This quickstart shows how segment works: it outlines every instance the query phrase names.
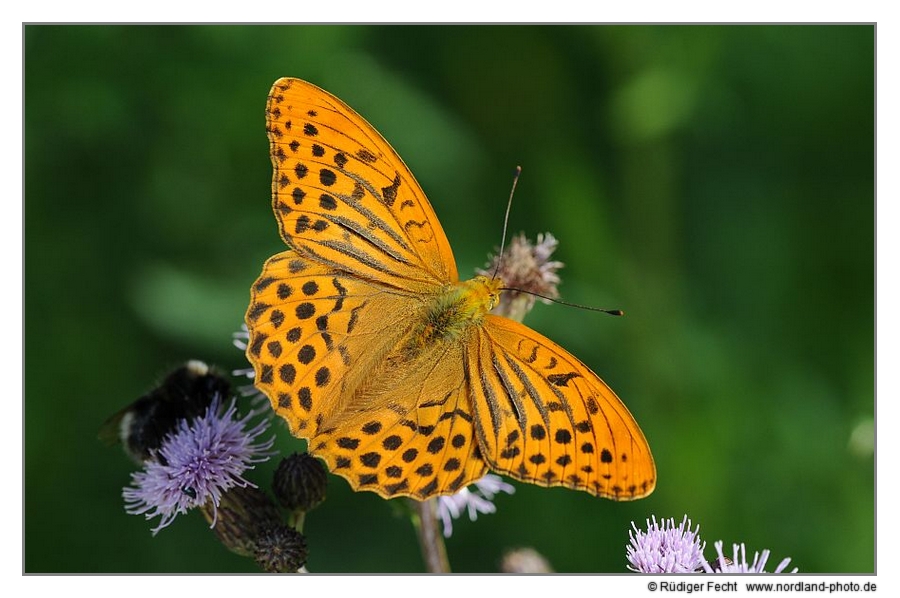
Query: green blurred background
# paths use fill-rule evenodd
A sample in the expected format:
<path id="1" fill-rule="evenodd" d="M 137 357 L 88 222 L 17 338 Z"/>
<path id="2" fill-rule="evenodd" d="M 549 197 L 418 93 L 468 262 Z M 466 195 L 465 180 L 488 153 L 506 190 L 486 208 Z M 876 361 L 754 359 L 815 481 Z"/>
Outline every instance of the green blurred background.
<path id="1" fill-rule="evenodd" d="M 278 76 L 299 76 L 333 92 L 371 121 L 398 150 L 424 187 L 454 248 L 461 274 L 471 274 L 498 243 L 514 166 L 523 165 L 511 217 L 511 232 L 551 232 L 560 239 L 564 299 L 584 304 L 625 309 L 627 317 L 614 318 L 560 306 L 538 305 L 526 321 L 590 364 L 624 399 L 648 437 L 659 468 L 656 493 L 635 503 L 615 503 L 573 491 L 516 484 L 516 494 L 496 499 L 497 513 L 457 522 L 447 548 L 455 572 L 493 572 L 507 547 L 534 546 L 561 572 L 624 572 L 630 521 L 690 515 L 706 541 L 745 542 L 749 551 L 771 549 L 770 570 L 785 555 L 803 572 L 872 572 L 874 568 L 874 27 L 868 26 L 27 26 L 25 30 L 25 563 L 26 572 L 251 572 L 256 565 L 225 550 L 193 512 L 152 538 L 149 522 L 124 512 L 121 492 L 133 468 L 122 453 L 99 443 L 96 430 L 108 415 L 145 392 L 173 366 L 195 357 L 235 370 L 247 363 L 231 344 L 264 259 L 283 248 L 270 206 L 270 166 L 264 124 L 265 95 Z M 316 572 L 423 572 L 412 524 L 374 493 L 352 493 L 342 478 L 330 477 L 329 499 L 308 517 L 309 569 Z M 282 452 L 300 446 L 279 423 L 276 428 Z M 265 487 L 275 463 L 249 473 Z"/>

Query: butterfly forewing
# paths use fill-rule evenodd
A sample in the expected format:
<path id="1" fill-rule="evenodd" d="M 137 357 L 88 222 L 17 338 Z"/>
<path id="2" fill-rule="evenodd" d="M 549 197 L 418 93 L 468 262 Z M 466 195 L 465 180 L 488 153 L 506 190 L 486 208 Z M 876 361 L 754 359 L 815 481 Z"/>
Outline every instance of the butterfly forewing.
<path id="1" fill-rule="evenodd" d="M 575 357 L 545 337 L 514 321 L 496 316 L 488 316 L 469 352 L 470 368 L 481 372 L 473 400 L 478 438 L 485 458 L 491 468 L 523 481 L 549 486 L 564 486 L 619 500 L 635 499 L 649 494 L 655 486 L 655 467 L 644 435 L 623 403 L 601 379 Z"/>
<path id="2" fill-rule="evenodd" d="M 266 112 L 271 158 L 274 166 L 273 187 L 273 205 L 284 240 L 301 254 L 310 256 L 327 265 L 396 286 L 407 280 L 438 284 L 456 281 L 457 273 L 451 249 L 437 217 L 412 174 L 397 154 L 375 129 L 339 99 L 311 84 L 297 79 L 285 78 L 276 82 L 270 93 Z"/>

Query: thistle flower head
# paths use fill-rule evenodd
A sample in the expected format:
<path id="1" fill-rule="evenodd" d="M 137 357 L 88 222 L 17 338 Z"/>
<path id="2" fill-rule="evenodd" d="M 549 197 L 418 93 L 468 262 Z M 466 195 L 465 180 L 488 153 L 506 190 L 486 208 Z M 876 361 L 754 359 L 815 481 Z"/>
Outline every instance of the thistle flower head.
<path id="1" fill-rule="evenodd" d="M 464 488 L 454 495 L 438 497 L 438 511 L 443 523 L 443 532 L 445 537 L 451 537 L 453 529 L 452 524 L 453 519 L 459 518 L 464 511 L 468 512 L 470 520 L 475 521 L 479 513 L 496 513 L 496 507 L 493 502 L 494 497 L 501 492 L 513 494 L 515 490 L 513 486 L 503 481 L 502 477 L 492 474 L 487 474 L 471 486 Z"/>
<path id="2" fill-rule="evenodd" d="M 273 478 L 273 488 L 276 498 L 283 507 L 291 511 L 298 510 L 306 513 L 325 500 L 327 484 L 327 471 L 320 461 L 308 453 L 294 453 L 282 459 L 277 468 Z"/>
<path id="3" fill-rule="evenodd" d="M 257 439 L 268 429 L 268 421 L 263 420 L 248 430 L 249 421 L 256 413 L 252 411 L 242 418 L 238 418 L 234 398 L 227 409 L 223 408 L 221 397 L 217 395 L 203 416 L 188 420 L 179 420 L 175 430 L 165 437 L 157 453 L 157 458 L 146 461 L 142 470 L 132 474 L 132 486 L 122 489 L 127 513 L 142 514 L 148 519 L 161 517 L 159 524 L 153 531 L 154 535 L 173 521 L 177 514 L 186 512 L 190 509 L 211 502 L 214 514 L 224 491 L 236 486 L 253 486 L 241 475 L 255 463 L 267 460 L 271 454 L 274 438 L 262 441 Z"/>
<path id="4" fill-rule="evenodd" d="M 265 530 L 260 534 L 256 544 L 255 559 L 262 569 L 269 573 L 296 573 L 305 565 L 308 554 L 307 544 L 304 535 L 294 529 L 280 525 Z"/>
<path id="5" fill-rule="evenodd" d="M 712 566 L 704 561 L 700 564 L 707 573 L 722 573 L 729 574 L 752 573 L 767 573 L 764 569 L 771 551 L 765 550 L 754 554 L 752 563 L 748 563 L 746 557 L 746 549 L 744 544 L 733 544 L 733 553 L 730 560 L 723 554 L 723 541 L 718 541 L 714 543 L 717 553 L 717 557 Z M 777 567 L 773 573 L 783 573 L 788 566 L 791 558 L 784 558 Z M 797 573 L 799 569 L 795 568 L 788 573 Z"/>
<path id="6" fill-rule="evenodd" d="M 283 524 L 280 511 L 268 495 L 255 486 L 236 486 L 224 492 L 217 506 L 211 500 L 199 507 L 201 512 L 220 541 L 227 549 L 236 554 L 247 557 L 253 557 L 257 549 L 259 539 L 263 532 Z"/>
<path id="7" fill-rule="evenodd" d="M 640 531 L 632 521 L 633 531 L 629 531 L 630 544 L 627 548 L 628 569 L 642 573 L 687 573 L 695 571 L 704 564 L 703 553 L 706 543 L 699 540 L 699 525 L 691 532 L 691 520 L 685 515 L 681 524 L 676 528 L 674 518 L 664 520 L 660 526 L 654 517 L 647 521 L 647 532 Z"/>
<path id="8" fill-rule="evenodd" d="M 501 255 L 492 256 L 485 268 L 477 270 L 478 274 L 490 277 L 496 275 L 504 282 L 504 287 L 518 290 L 507 290 L 501 295 L 500 302 L 493 312 L 520 321 L 535 304 L 535 296 L 527 293 L 534 293 L 552 298 L 558 298 L 557 286 L 560 281 L 557 271 L 564 265 L 559 261 L 551 261 L 550 257 L 558 245 L 558 241 L 549 233 L 537 235 L 537 243 L 533 244 L 521 233 L 511 238 L 508 245 Z"/>

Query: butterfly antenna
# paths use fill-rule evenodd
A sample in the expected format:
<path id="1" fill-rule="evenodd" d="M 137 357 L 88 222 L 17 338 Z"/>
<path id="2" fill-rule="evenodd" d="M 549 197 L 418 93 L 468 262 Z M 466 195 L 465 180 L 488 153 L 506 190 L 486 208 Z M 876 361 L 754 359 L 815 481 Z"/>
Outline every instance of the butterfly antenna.
<path id="1" fill-rule="evenodd" d="M 498 273 L 504 250 L 509 216 L 511 209 L 512 198 L 520 175 L 522 170 L 522 166 L 517 166 L 515 172 L 504 220 L 501 244 L 496 267 L 492 279 L 496 278 Z"/>
<path id="2" fill-rule="evenodd" d="M 520 293 L 524 293 L 562 305 L 591 311 L 600 312 L 615 316 L 624 316 L 624 311 L 619 309 L 605 309 L 582 305 L 569 302 L 530 291 L 515 288 L 501 287 L 501 290 L 506 291 L 512 291 Z"/>

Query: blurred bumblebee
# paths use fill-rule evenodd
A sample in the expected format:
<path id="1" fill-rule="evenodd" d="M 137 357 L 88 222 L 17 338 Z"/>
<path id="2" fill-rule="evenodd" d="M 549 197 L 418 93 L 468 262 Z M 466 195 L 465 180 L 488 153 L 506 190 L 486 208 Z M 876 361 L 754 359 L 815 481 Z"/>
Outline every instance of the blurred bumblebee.
<path id="1" fill-rule="evenodd" d="M 227 397 L 230 392 L 230 383 L 225 377 L 202 361 L 192 360 L 168 374 L 161 384 L 109 418 L 102 426 L 99 435 L 100 439 L 110 445 L 121 443 L 125 451 L 136 463 L 141 464 L 150 459 L 158 460 L 164 463 L 164 458 L 157 452 L 166 436 L 175 430 L 179 419 L 191 420 L 204 414 L 216 395 Z"/>

